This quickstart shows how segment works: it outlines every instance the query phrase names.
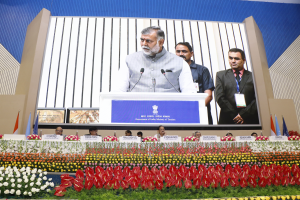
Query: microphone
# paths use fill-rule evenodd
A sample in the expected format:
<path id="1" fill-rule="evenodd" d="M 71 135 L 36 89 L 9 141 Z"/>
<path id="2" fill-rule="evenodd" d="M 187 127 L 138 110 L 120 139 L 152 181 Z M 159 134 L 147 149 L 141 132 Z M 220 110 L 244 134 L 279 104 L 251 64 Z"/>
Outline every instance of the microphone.
<path id="1" fill-rule="evenodd" d="M 175 87 L 169 80 L 166 76 L 165 74 L 165 70 L 163 69 L 161 69 L 161 72 L 168 81 L 173 87 L 176 91 L 180 93 L 180 91 L 178 91 Z"/>
<path id="2" fill-rule="evenodd" d="M 140 80 L 142 75 L 144 72 L 144 68 L 141 68 L 140 71 L 140 76 L 137 82 L 136 83 L 129 92 L 131 92 Z"/>

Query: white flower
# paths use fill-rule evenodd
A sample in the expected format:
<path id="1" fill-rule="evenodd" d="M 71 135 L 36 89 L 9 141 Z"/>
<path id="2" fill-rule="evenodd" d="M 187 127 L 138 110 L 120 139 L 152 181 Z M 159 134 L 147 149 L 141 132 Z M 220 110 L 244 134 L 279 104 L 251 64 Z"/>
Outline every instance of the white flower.
<path id="1" fill-rule="evenodd" d="M 32 193 L 30 192 L 27 193 L 29 194 L 27 195 L 32 196 Z"/>
<path id="2" fill-rule="evenodd" d="M 38 173 L 42 173 L 42 170 L 40 169 L 39 168 Z"/>
<path id="3" fill-rule="evenodd" d="M 45 184 L 47 187 L 49 184 L 48 180 Z"/>
<path id="4" fill-rule="evenodd" d="M 25 188 L 29 187 L 27 186 L 29 185 L 25 185 Z"/>
<path id="5" fill-rule="evenodd" d="M 9 177 L 6 177 L 6 181 L 10 180 L 9 179 Z"/>
<path id="6" fill-rule="evenodd" d="M 40 178 L 37 179 L 38 183 L 39 182 L 43 180 Z"/>
<path id="7" fill-rule="evenodd" d="M 49 178 L 48 181 L 52 181 L 52 178 Z"/>
<path id="8" fill-rule="evenodd" d="M 35 180 L 35 177 L 31 177 L 30 180 L 33 181 Z"/>
<path id="9" fill-rule="evenodd" d="M 46 182 L 47 178 L 46 175 L 45 177 L 44 175 L 43 180 L 45 180 Z"/>
<path id="10" fill-rule="evenodd" d="M 4 193 L 5 194 L 9 194 L 9 190 L 5 190 Z"/>
<path id="11" fill-rule="evenodd" d="M 49 192 L 52 190 L 48 189 L 45 191 Z"/>
<path id="12" fill-rule="evenodd" d="M 18 184 L 17 187 L 20 188 L 23 186 L 20 184 Z"/>
<path id="13" fill-rule="evenodd" d="M 9 171 L 5 171 L 5 174 L 9 174 Z"/>
<path id="14" fill-rule="evenodd" d="M 30 180 L 27 179 L 25 179 L 24 182 L 26 183 Z"/>
<path id="15" fill-rule="evenodd" d="M 20 170 L 20 172 L 24 172 L 25 171 L 25 167 L 22 167 Z"/>
<path id="16" fill-rule="evenodd" d="M 40 189 L 36 189 L 36 192 L 40 192 Z"/>
<path id="17" fill-rule="evenodd" d="M 44 175 L 41 173 L 40 172 L 39 177 L 42 177 Z"/>
<path id="18" fill-rule="evenodd" d="M 34 174 L 37 173 L 37 169 L 35 168 L 30 172 Z"/>
<path id="19" fill-rule="evenodd" d="M 23 194 L 23 195 L 27 195 L 28 194 L 26 190 Z"/>
<path id="20" fill-rule="evenodd" d="M 9 180 L 13 183 L 15 182 L 15 179 L 13 179 Z"/>
<path id="21" fill-rule="evenodd" d="M 0 187 L 2 187 L 2 185 L 4 184 L 0 183 Z M 1 190 L 0 189 L 0 191 L 1 191 Z"/>
<path id="22" fill-rule="evenodd" d="M 42 185 L 41 190 L 46 190 L 44 189 L 48 186 L 43 186 Z"/>
<path id="23" fill-rule="evenodd" d="M 15 187 L 15 184 L 13 183 L 10 185 L 13 187 Z"/>
<path id="24" fill-rule="evenodd" d="M 22 181 L 22 179 L 20 178 L 16 180 L 18 181 L 16 182 L 21 183 Z"/>
<path id="25" fill-rule="evenodd" d="M 36 192 L 36 188 L 32 188 L 31 191 L 31 192 L 35 193 Z"/>
<path id="26" fill-rule="evenodd" d="M 30 186 L 33 186 L 34 184 L 34 182 L 32 182 L 31 181 Z"/>
<path id="27" fill-rule="evenodd" d="M 13 189 L 11 189 L 10 194 L 14 194 L 15 192 L 15 190 Z"/>
<path id="28" fill-rule="evenodd" d="M 8 183 L 6 182 L 3 183 L 4 186 L 8 186 Z"/>
<path id="29" fill-rule="evenodd" d="M 0 177 L 0 181 L 4 180 L 3 179 L 3 177 Z"/>
<path id="30" fill-rule="evenodd" d="M 16 195 L 21 195 L 21 191 L 19 190 L 17 190 L 16 193 Z"/>
<path id="31" fill-rule="evenodd" d="M 26 176 L 26 172 L 22 172 L 22 175 L 25 176 Z"/>
<path id="32" fill-rule="evenodd" d="M 40 182 L 36 182 L 36 185 L 40 186 L 42 184 Z"/>
<path id="33" fill-rule="evenodd" d="M 47 171 L 43 172 L 45 174 L 43 175 L 47 175 Z"/>
<path id="34" fill-rule="evenodd" d="M 50 182 L 50 186 L 53 187 L 54 187 L 54 183 L 52 182 Z"/>

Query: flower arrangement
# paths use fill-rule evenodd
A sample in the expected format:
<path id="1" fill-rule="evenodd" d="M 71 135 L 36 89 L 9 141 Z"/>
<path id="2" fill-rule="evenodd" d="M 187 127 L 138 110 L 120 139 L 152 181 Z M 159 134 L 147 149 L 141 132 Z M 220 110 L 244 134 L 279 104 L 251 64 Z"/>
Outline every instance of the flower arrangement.
<path id="1" fill-rule="evenodd" d="M 186 142 L 191 142 L 198 141 L 198 138 L 197 138 L 193 136 L 187 136 L 189 137 L 185 137 L 183 141 Z"/>
<path id="2" fill-rule="evenodd" d="M 86 178 L 82 170 L 77 170 L 75 179 L 67 174 L 61 175 L 61 184 L 55 188 L 56 192 L 53 195 L 60 196 L 64 196 L 69 187 L 73 187 L 77 192 L 81 192 L 83 189 L 90 190 L 95 186 L 96 189 L 103 188 L 107 190 L 116 190 L 120 189 L 127 190 L 134 190 L 139 191 L 139 188 L 151 190 L 162 190 L 166 187 L 180 188 L 191 189 L 193 188 L 200 191 L 206 188 L 225 188 L 229 187 L 254 188 L 258 187 L 263 189 L 267 186 L 291 186 L 300 184 L 299 176 L 300 172 L 299 166 L 295 164 L 291 167 L 272 164 L 271 166 L 263 165 L 260 168 L 257 164 L 252 166 L 246 165 L 242 166 L 238 165 L 233 166 L 227 165 L 222 167 L 221 165 L 205 167 L 204 165 L 193 166 L 188 168 L 183 165 L 177 167 L 173 165 L 168 167 L 163 166 L 159 168 L 155 167 L 135 167 L 131 170 L 128 166 L 123 168 L 119 166 L 113 167 L 108 167 L 106 170 L 98 165 L 95 169 L 90 167 L 86 168 L 85 170 Z"/>
<path id="3" fill-rule="evenodd" d="M 41 140 L 41 137 L 37 135 L 30 135 L 26 137 L 28 138 L 26 139 L 31 140 Z"/>
<path id="4" fill-rule="evenodd" d="M 300 136 L 300 134 L 296 131 L 291 130 L 290 132 L 289 130 L 289 135 L 292 136 Z"/>
<path id="5" fill-rule="evenodd" d="M 1 135 L 0 133 L 0 139 L 4 138 L 3 137 L 2 133 Z"/>
<path id="6" fill-rule="evenodd" d="M 73 135 L 69 135 L 65 137 L 65 141 L 79 141 L 80 140 L 79 136 Z"/>
<path id="7" fill-rule="evenodd" d="M 54 182 L 48 182 L 52 180 L 53 179 L 49 179 L 44 175 L 47 175 L 47 172 L 43 172 L 42 170 L 37 170 L 36 168 L 32 170 L 28 167 L 24 167 L 19 170 L 16 166 L 12 168 L 10 166 L 5 169 L 2 166 L 0 169 L 0 186 L 1 196 L 4 196 L 3 195 L 7 197 L 13 195 L 15 195 L 19 197 L 23 196 L 29 196 L 29 197 L 33 196 L 38 193 L 44 191 L 50 192 L 50 187 L 54 187 Z"/>
<path id="8" fill-rule="evenodd" d="M 113 136 L 107 136 L 103 138 L 103 141 L 106 142 L 117 142 L 118 141 L 117 137 Z"/>
<path id="9" fill-rule="evenodd" d="M 225 136 L 221 138 L 221 141 L 235 141 L 235 138 L 234 138 L 230 136 Z"/>
<path id="10" fill-rule="evenodd" d="M 147 138 L 146 136 L 143 140 L 143 142 L 157 142 L 157 138 L 149 136 Z"/>
<path id="11" fill-rule="evenodd" d="M 300 136 L 292 135 L 294 136 L 290 136 L 289 135 L 288 140 L 292 141 L 296 140 L 300 140 Z"/>
<path id="12" fill-rule="evenodd" d="M 255 141 L 267 141 L 270 139 L 268 137 L 264 136 L 259 136 L 257 137 L 256 137 Z"/>

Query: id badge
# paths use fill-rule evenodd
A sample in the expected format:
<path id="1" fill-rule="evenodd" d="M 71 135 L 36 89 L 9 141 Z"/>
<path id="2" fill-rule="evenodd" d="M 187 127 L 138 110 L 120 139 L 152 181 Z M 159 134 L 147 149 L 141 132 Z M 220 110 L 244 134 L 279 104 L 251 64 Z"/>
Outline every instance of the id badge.
<path id="1" fill-rule="evenodd" d="M 195 83 L 194 81 L 194 87 L 197 92 L 199 92 L 199 87 L 198 83 Z"/>
<path id="2" fill-rule="evenodd" d="M 246 107 L 245 98 L 244 94 L 238 94 L 236 93 L 235 95 L 235 99 L 237 108 L 242 108 Z"/>

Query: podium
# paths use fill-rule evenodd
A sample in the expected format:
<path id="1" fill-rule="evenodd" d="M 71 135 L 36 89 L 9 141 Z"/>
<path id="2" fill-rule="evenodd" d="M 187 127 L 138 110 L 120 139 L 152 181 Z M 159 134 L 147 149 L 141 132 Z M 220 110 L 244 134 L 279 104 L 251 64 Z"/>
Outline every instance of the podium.
<path id="1" fill-rule="evenodd" d="M 125 92 L 123 93 L 104 92 L 100 93 L 99 114 L 99 124 L 129 124 L 133 125 L 144 124 L 164 124 L 197 125 L 208 125 L 207 113 L 207 109 L 205 105 L 205 99 L 208 95 L 205 93 L 161 93 Z"/>

